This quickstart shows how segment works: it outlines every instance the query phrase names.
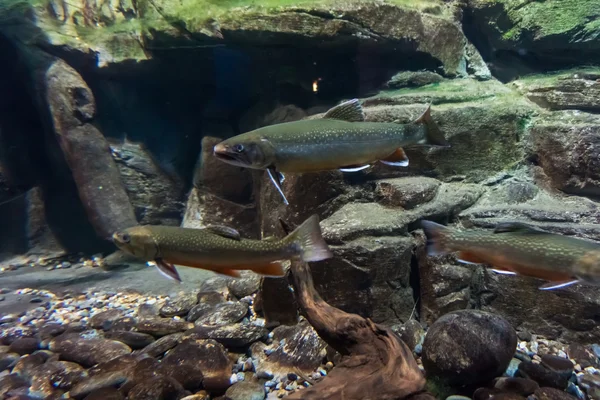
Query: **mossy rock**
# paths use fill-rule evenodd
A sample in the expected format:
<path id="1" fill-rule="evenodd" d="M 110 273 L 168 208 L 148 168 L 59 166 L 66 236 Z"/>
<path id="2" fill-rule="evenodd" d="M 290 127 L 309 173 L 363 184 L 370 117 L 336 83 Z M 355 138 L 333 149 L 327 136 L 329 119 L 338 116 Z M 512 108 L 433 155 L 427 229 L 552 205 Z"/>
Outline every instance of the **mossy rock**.
<path id="1" fill-rule="evenodd" d="M 528 49 L 538 52 L 545 51 L 576 50 L 597 51 L 600 47 L 600 0 L 557 0 L 535 1 L 511 0 L 469 0 L 468 7 L 474 22 L 482 34 L 488 37 L 495 49 Z"/>
<path id="2" fill-rule="evenodd" d="M 82 0 L 66 2 L 62 0 L 10 0 L 16 5 L 0 10 L 0 14 L 18 18 L 20 27 L 8 28 L 16 39 L 29 44 L 42 43 L 77 51 L 97 57 L 99 66 L 129 60 L 144 60 L 150 57 L 153 50 L 180 48 L 198 48 L 227 45 L 275 45 L 312 48 L 364 45 L 428 57 L 449 76 L 466 74 L 465 46 L 467 42 L 449 6 L 440 0 L 332 1 L 300 0 L 270 1 L 160 0 L 110 0 L 92 3 Z"/>

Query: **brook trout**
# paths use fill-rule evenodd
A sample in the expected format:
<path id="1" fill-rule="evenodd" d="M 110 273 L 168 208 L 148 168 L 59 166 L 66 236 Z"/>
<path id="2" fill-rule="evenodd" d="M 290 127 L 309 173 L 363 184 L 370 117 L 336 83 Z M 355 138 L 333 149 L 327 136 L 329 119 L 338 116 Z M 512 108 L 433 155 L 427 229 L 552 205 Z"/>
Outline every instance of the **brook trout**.
<path id="1" fill-rule="evenodd" d="M 427 237 L 428 254 L 435 255 L 458 251 L 457 259 L 462 262 L 492 265 L 496 273 L 528 276 L 550 281 L 539 288 L 543 290 L 549 290 L 567 286 L 579 282 L 595 285 L 600 284 L 600 244 L 586 240 L 547 232 L 523 223 L 512 222 L 498 224 L 493 231 L 474 229 L 462 231 L 452 229 L 430 221 L 422 221 L 422 226 Z"/>
<path id="2" fill-rule="evenodd" d="M 372 163 L 379 162 L 394 166 L 407 166 L 409 161 L 403 149 L 404 146 L 421 144 L 425 145 L 450 146 L 430 116 L 430 107 L 413 123 L 405 124 L 393 123 L 365 122 L 365 115 L 357 98 L 332 107 L 322 118 L 277 124 L 260 128 L 228 139 L 216 145 L 213 150 L 215 156 L 226 163 L 247 168 L 267 170 L 271 179 L 287 204 L 287 200 L 280 186 L 281 173 L 287 172 L 298 173 L 339 169 L 345 172 L 353 172 L 368 168 Z"/>
<path id="3" fill-rule="evenodd" d="M 228 276 L 239 277 L 239 270 L 250 270 L 265 276 L 284 276 L 284 271 L 280 261 L 297 257 L 306 262 L 317 261 L 332 257 L 332 253 L 322 237 L 318 216 L 314 214 L 287 236 L 280 240 L 273 239 L 255 240 L 242 239 L 236 230 L 225 226 L 213 226 L 203 229 L 196 229 L 167 226 L 136 226 L 113 234 L 113 241 L 121 250 L 147 261 L 154 261 L 159 271 L 171 279 L 182 281 L 173 264 L 209 270 Z"/>

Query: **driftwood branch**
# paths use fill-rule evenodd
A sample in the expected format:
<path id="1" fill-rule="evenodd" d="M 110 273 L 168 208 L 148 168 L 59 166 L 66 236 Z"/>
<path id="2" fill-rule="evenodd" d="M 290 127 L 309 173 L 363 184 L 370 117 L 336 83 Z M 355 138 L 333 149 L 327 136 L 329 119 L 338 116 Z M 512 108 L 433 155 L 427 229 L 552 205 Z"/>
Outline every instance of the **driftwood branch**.
<path id="1" fill-rule="evenodd" d="M 342 355 L 342 361 L 319 383 L 288 396 L 290 400 L 296 399 L 311 400 L 394 400 L 407 399 L 432 400 L 436 398 L 424 391 L 425 380 L 410 350 L 402 340 L 390 329 L 354 314 L 350 314 L 331 306 L 322 299 L 315 289 L 309 266 L 301 262 L 291 262 L 292 281 L 300 308 L 303 314 L 322 339 Z"/>

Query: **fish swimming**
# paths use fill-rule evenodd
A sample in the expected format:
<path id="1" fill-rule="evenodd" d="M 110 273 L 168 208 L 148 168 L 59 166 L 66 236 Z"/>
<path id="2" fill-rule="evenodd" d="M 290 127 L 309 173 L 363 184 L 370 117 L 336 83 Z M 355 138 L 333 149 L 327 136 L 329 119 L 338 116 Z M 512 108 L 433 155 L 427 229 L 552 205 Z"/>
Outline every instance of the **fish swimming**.
<path id="1" fill-rule="evenodd" d="M 541 286 L 542 291 L 564 287 L 579 282 L 600 286 L 600 244 L 591 241 L 547 232 L 524 223 L 512 222 L 498 224 L 493 231 L 474 229 L 459 231 L 424 219 L 422 226 L 427 237 L 427 248 L 429 256 L 458 251 L 457 257 L 460 262 L 492 265 L 495 272 L 503 274 L 518 275 L 539 278 L 549 282 Z"/>
<path id="2" fill-rule="evenodd" d="M 271 125 L 238 135 L 223 141 L 214 146 L 213 153 L 218 159 L 233 165 L 262 170 L 266 170 L 287 205 L 287 200 L 280 186 L 282 173 L 289 172 L 296 173 L 313 172 L 338 169 L 345 172 L 353 172 L 362 170 L 377 162 L 395 166 L 407 166 L 409 161 L 402 147 L 410 145 L 433 145 L 449 147 L 448 143 L 431 117 L 430 105 L 416 121 L 406 124 L 395 123 L 365 122 L 365 115 L 358 99 L 352 99 L 336 106 L 327 111 L 322 118 L 296 121 Z"/>
<path id="3" fill-rule="evenodd" d="M 318 216 L 314 214 L 283 239 L 279 240 L 271 238 L 260 240 L 243 239 L 236 230 L 225 226 L 212 226 L 202 229 L 195 229 L 170 226 L 141 225 L 113 233 L 113 241 L 121 250 L 147 261 L 154 261 L 159 271 L 168 277 L 177 281 L 182 281 L 173 264 L 209 270 L 228 276 L 239 277 L 239 270 L 251 270 L 260 275 L 277 277 L 285 275 L 281 261 L 298 257 L 305 262 L 318 261 L 332 257 L 332 253 L 322 237 Z"/>

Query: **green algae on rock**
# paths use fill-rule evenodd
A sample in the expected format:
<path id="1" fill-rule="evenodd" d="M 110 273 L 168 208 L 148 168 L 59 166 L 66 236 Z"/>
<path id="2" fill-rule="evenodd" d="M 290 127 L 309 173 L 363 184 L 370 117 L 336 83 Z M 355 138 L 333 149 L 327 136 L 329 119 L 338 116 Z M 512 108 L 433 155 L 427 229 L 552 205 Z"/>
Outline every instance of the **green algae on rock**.
<path id="1" fill-rule="evenodd" d="M 559 50 L 586 50 L 591 57 L 600 47 L 600 0 L 558 0 L 536 1 L 508 0 L 469 0 L 467 7 L 472 16 L 473 23 L 477 26 L 481 35 L 488 37 L 492 45 L 497 49 L 526 49 L 541 53 L 548 52 L 560 58 Z"/>

